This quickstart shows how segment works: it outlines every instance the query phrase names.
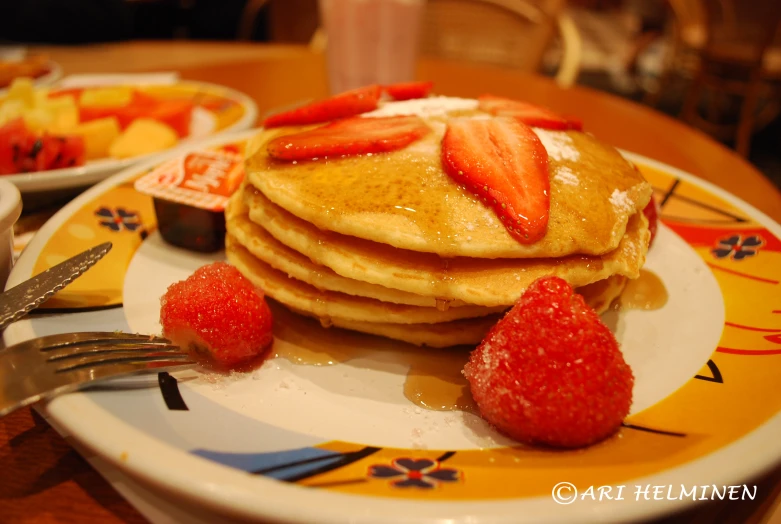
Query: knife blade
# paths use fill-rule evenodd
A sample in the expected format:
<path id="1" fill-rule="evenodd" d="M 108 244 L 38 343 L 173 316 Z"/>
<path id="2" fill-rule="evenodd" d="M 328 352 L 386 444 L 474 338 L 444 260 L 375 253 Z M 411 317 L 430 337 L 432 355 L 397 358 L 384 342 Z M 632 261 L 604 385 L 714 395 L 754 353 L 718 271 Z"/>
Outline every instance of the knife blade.
<path id="1" fill-rule="evenodd" d="M 81 275 L 107 254 L 111 250 L 113 243 L 106 242 L 85 251 L 69 259 L 46 270 L 34 277 L 0 294 L 0 331 L 12 322 L 17 320 L 39 306 L 56 293 Z"/>

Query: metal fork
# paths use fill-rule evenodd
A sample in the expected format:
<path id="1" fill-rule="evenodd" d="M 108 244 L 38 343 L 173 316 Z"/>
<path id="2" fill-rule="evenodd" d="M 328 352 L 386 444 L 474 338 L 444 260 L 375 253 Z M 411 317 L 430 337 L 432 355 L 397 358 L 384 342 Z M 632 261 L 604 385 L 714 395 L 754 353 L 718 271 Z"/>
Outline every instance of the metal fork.
<path id="1" fill-rule="evenodd" d="M 117 332 L 81 332 L 46 336 L 19 343 L 0 351 L 0 417 L 28 404 L 60 394 L 73 391 L 101 380 L 127 375 L 166 371 L 195 365 L 194 361 L 169 340 L 164 338 Z"/>

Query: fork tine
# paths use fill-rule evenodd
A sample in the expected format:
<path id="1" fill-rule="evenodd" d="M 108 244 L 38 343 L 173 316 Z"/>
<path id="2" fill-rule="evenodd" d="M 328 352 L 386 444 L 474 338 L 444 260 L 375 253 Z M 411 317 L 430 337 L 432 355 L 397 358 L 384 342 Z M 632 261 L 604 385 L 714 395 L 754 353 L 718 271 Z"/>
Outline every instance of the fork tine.
<path id="1" fill-rule="evenodd" d="M 56 369 L 56 373 L 65 373 L 71 371 L 86 369 L 95 370 L 106 367 L 117 367 L 117 365 L 130 364 L 140 364 L 145 365 L 155 363 L 175 363 L 194 362 L 190 356 L 184 353 L 155 355 L 154 354 L 142 355 L 134 353 L 130 353 L 125 356 L 113 355 L 106 355 L 88 356 L 82 357 L 75 362 L 69 360 L 66 365 Z"/>
<path id="2" fill-rule="evenodd" d="M 128 343 L 145 341 L 159 343 L 170 343 L 170 340 L 160 337 L 146 335 L 115 332 L 78 332 L 76 333 L 70 333 L 49 335 L 22 342 L 11 347 L 18 348 L 23 351 L 34 350 L 46 351 L 52 349 L 87 343 L 103 344 L 116 343 Z"/>
<path id="3" fill-rule="evenodd" d="M 95 381 L 125 374 L 135 374 L 187 368 L 197 365 L 195 361 L 166 338 L 117 332 L 82 332 L 46 336 L 26 341 L 0 350 L 0 417 L 32 402 L 58 394 L 78 389 Z"/>
<path id="4" fill-rule="evenodd" d="M 170 353 L 181 352 L 180 347 L 172 344 L 160 343 L 125 343 L 106 345 L 108 344 L 96 344 L 74 345 L 46 350 L 45 353 L 48 362 L 54 362 L 86 356 L 106 354 L 114 354 L 124 352 L 138 352 L 139 354 L 151 352 L 158 353 Z"/>
<path id="5" fill-rule="evenodd" d="M 28 342 L 32 343 L 35 348 L 45 352 L 56 349 L 85 344 L 111 344 L 134 343 L 172 343 L 168 339 L 161 337 L 146 335 L 117 332 L 81 332 L 79 333 L 73 333 L 53 335 L 42 337 Z"/>

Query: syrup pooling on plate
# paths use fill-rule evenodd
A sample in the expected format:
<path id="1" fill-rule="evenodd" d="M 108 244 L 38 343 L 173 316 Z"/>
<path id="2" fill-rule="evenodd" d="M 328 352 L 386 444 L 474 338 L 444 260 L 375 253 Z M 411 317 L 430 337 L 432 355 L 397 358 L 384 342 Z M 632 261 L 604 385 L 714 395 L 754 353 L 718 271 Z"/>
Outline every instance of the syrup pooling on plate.
<path id="1" fill-rule="evenodd" d="M 663 282 L 656 274 L 649 270 L 641 269 L 639 278 L 628 281 L 620 297 L 616 302 L 615 307 L 622 309 L 630 309 L 653 310 L 661 308 L 667 303 L 668 297 L 668 293 Z"/>
<path id="2" fill-rule="evenodd" d="M 403 389 L 404 396 L 417 407 L 436 411 L 459 411 L 478 413 L 462 370 L 469 357 L 471 347 L 463 346 L 440 349 L 413 346 L 403 343 L 331 327 L 327 318 L 321 318 L 319 323 L 315 320 L 299 316 L 272 302 L 275 315 L 275 342 L 271 353 L 277 358 L 283 358 L 297 365 L 333 365 L 359 359 L 376 358 L 381 351 L 384 358 L 388 358 L 408 366 Z M 661 279 L 650 270 L 642 270 L 640 278 L 627 284 L 615 304 L 625 308 L 657 309 L 664 306 L 667 298 L 667 292 Z M 603 291 L 595 287 L 590 294 L 597 295 Z"/>
<path id="3" fill-rule="evenodd" d="M 414 404 L 426 409 L 442 411 L 460 411 L 477 412 L 467 382 L 461 372 L 468 359 L 471 347 L 457 347 L 440 349 L 416 347 L 408 344 L 331 327 L 326 329 L 315 320 L 296 315 L 272 300 L 268 300 L 275 319 L 274 332 L 275 338 L 271 353 L 276 358 L 283 358 L 297 365 L 323 366 L 334 365 L 360 359 L 380 358 L 404 364 L 408 367 L 403 390 L 405 397 Z"/>
<path id="4" fill-rule="evenodd" d="M 438 411 L 463 411 L 478 414 L 477 408 L 472 397 L 467 380 L 462 373 L 463 368 L 469 357 L 470 347 L 458 347 L 456 348 L 434 349 L 424 348 L 416 358 L 411 359 L 410 366 L 404 385 L 404 391 L 405 397 L 416 405 L 428 409 Z"/>

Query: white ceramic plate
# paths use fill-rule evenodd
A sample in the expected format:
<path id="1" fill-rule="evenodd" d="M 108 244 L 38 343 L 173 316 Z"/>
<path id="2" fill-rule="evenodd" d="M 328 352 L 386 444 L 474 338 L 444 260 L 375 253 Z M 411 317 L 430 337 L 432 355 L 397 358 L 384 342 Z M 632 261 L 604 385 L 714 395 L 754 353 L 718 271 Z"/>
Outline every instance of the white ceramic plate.
<path id="1" fill-rule="evenodd" d="M 303 522 L 515 522 L 620 521 L 657 516 L 696 503 L 692 498 L 713 497 L 711 486 L 741 485 L 781 460 L 781 305 L 778 288 L 781 277 L 781 227 L 744 202 L 688 174 L 637 155 L 628 154 L 654 186 L 663 221 L 646 266 L 662 279 L 670 295 L 665 307 L 652 311 L 627 310 L 608 318 L 637 377 L 632 412 L 617 437 L 583 451 L 551 452 L 514 445 L 469 412 L 421 410 L 403 394 L 408 367 L 421 359 L 381 339 L 346 334 L 275 310 L 275 349 L 302 345 L 322 354 L 348 352 L 332 365 L 299 365 L 281 357 L 269 359 L 257 370 L 225 376 L 190 371 L 158 385 L 157 378 L 123 380 L 101 389 L 61 396 L 44 407 L 47 413 L 70 434 L 108 461 L 161 490 L 170 491 L 214 510 L 248 517 Z M 82 194 L 43 227 L 16 264 L 9 287 L 85 248 L 108 239 L 116 245 L 106 258 L 58 295 L 47 311 L 11 325 L 4 334 L 7 345 L 50 333 L 94 330 L 158 333 L 159 298 L 167 286 L 223 254 L 200 255 L 166 245 L 158 235 L 150 199 L 135 192 L 130 181 L 152 167 L 152 163 L 127 170 Z M 624 486 L 621 500 L 591 500 L 589 486 Z M 636 486 L 663 486 L 663 500 L 638 496 Z M 210 146 L 241 145 L 252 132 L 210 141 Z"/>
<path id="2" fill-rule="evenodd" d="M 22 174 L 5 175 L 5 179 L 15 184 L 23 194 L 55 190 L 86 187 L 105 179 L 132 165 L 149 160 L 160 153 L 125 159 L 103 159 L 87 162 L 84 166 Z M 176 148 L 185 148 L 206 137 L 245 130 L 253 126 L 257 118 L 257 106 L 251 98 L 241 92 L 222 86 L 203 82 L 181 81 L 164 88 L 194 90 L 223 98 L 240 108 L 240 113 L 226 125 L 218 129 L 217 124 L 218 118 L 214 113 L 199 107 L 195 107 L 189 136 L 178 143 Z"/>

